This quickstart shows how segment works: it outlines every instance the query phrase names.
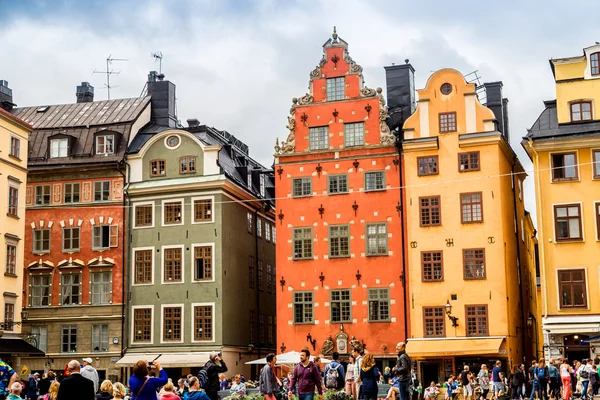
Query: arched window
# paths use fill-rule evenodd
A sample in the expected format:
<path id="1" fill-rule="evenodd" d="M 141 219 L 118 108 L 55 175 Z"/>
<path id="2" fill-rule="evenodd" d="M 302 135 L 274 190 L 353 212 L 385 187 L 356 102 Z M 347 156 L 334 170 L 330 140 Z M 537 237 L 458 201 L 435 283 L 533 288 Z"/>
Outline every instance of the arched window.
<path id="1" fill-rule="evenodd" d="M 570 107 L 571 121 L 574 122 L 584 121 L 588 120 L 592 120 L 592 109 L 591 105 L 592 105 L 591 101 L 577 101 L 570 103 Z"/>
<path id="2" fill-rule="evenodd" d="M 590 59 L 591 75 L 594 76 L 600 75 L 600 52 L 597 52 L 590 55 Z"/>

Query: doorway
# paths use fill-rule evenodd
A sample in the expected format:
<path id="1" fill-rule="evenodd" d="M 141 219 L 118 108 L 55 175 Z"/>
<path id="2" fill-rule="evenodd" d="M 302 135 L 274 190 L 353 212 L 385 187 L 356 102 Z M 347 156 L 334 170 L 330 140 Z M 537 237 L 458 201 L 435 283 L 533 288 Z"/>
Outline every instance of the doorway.
<path id="1" fill-rule="evenodd" d="M 421 383 L 423 388 L 428 387 L 431 382 L 440 383 L 440 376 L 441 362 L 421 362 L 421 378 L 422 376 Z"/>
<path id="2" fill-rule="evenodd" d="M 569 360 L 571 364 L 575 360 L 579 361 L 590 358 L 590 347 L 587 341 L 589 337 L 588 335 L 576 334 L 571 335 L 563 337 L 564 345 L 564 351 L 565 355 Z"/>

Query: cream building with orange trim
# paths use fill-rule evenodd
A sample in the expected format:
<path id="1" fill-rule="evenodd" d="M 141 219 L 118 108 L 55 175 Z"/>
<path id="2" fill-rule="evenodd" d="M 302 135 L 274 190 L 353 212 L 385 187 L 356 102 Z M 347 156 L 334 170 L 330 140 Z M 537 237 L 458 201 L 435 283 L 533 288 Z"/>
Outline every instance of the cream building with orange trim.
<path id="1" fill-rule="evenodd" d="M 582 55 L 549 60 L 556 84 L 556 100 L 544 101 L 545 108 L 521 143 L 533 161 L 540 248 L 542 317 L 545 347 L 544 351 L 547 358 L 567 357 L 571 360 L 594 357 L 600 354 L 600 299 L 597 295 L 599 289 L 600 269 L 600 44 L 584 48 Z"/>
<path id="2" fill-rule="evenodd" d="M 477 373 L 481 364 L 501 359 L 504 369 L 531 357 L 535 347 L 535 331 L 527 325 L 535 323 L 535 285 L 523 284 L 535 277 L 535 268 L 526 259 L 527 249 L 532 247 L 532 235 L 525 233 L 526 216 L 524 208 L 522 187 L 526 175 L 508 140 L 507 100 L 502 98 L 502 82 L 485 84 L 488 108 L 480 103 L 475 84 L 467 83 L 461 73 L 453 69 L 444 69 L 434 73 L 429 79 L 425 88 L 418 91 L 418 105 L 416 111 L 404 124 L 402 146 L 404 156 L 409 272 L 409 309 L 411 326 L 407 351 L 418 363 L 418 372 L 424 382 L 441 382 L 467 364 Z M 527 286 L 534 290 L 531 296 L 526 291 Z"/>

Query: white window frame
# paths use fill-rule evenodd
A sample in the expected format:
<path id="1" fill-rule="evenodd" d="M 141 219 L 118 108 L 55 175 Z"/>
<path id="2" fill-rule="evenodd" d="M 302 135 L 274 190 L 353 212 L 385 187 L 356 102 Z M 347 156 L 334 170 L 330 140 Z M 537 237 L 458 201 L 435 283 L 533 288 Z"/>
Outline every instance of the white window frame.
<path id="1" fill-rule="evenodd" d="M 191 246 L 191 250 L 192 252 L 190 257 L 191 259 L 190 263 L 191 265 L 191 284 L 200 284 L 214 282 L 216 281 L 216 263 L 215 246 L 215 242 L 208 242 L 206 243 L 193 243 Z M 213 248 L 211 252 L 212 256 L 212 280 L 195 280 L 195 247 L 207 247 L 209 246 Z"/>
<path id="2" fill-rule="evenodd" d="M 113 134 L 106 134 L 102 135 L 97 135 L 96 138 L 95 144 L 96 150 L 96 154 L 100 154 L 107 155 L 114 154 L 115 142 L 115 135 Z M 100 150 L 100 146 L 99 141 L 100 138 L 104 139 L 104 142 L 103 147 L 104 147 L 103 151 Z M 107 142 L 110 137 L 111 144 L 111 148 L 110 151 L 107 151 Z"/>
<path id="3" fill-rule="evenodd" d="M 161 317 L 160 322 L 161 320 L 160 335 L 160 344 L 179 343 L 183 343 L 185 336 L 185 305 L 182 303 L 178 304 L 161 304 Z M 174 308 L 176 307 L 180 307 L 182 311 L 181 312 L 181 339 L 178 341 L 173 340 L 169 340 L 165 341 L 164 338 L 164 308 Z"/>
<path id="4" fill-rule="evenodd" d="M 266 242 L 270 243 L 271 239 L 271 226 L 270 222 L 266 219 L 264 221 L 264 235 Z"/>
<path id="5" fill-rule="evenodd" d="M 190 326 L 191 341 L 193 343 L 214 343 L 216 340 L 215 333 L 216 319 L 216 315 L 215 311 L 216 307 L 216 303 L 212 302 L 208 302 L 204 303 L 191 303 L 191 328 Z M 195 340 L 194 337 L 195 320 L 194 315 L 194 309 L 198 306 L 208 306 L 212 307 L 212 314 L 213 318 L 212 323 L 212 340 Z"/>
<path id="6" fill-rule="evenodd" d="M 191 198 L 191 225 L 207 224 L 214 223 L 215 221 L 215 196 L 197 196 Z M 194 221 L 195 217 L 195 201 L 199 201 L 200 200 L 211 200 L 211 220 L 209 221 L 200 221 L 196 222 Z"/>
<path id="7" fill-rule="evenodd" d="M 133 215 L 132 217 L 133 221 L 133 225 L 132 229 L 143 229 L 154 228 L 155 226 L 155 203 L 152 201 L 148 201 L 146 202 L 139 202 L 133 203 Z M 136 209 L 140 206 L 152 206 L 152 224 L 147 226 L 137 226 L 136 223 Z"/>
<path id="8" fill-rule="evenodd" d="M 90 287 L 90 299 L 89 301 L 91 306 L 98 305 L 107 305 L 112 304 L 112 297 L 113 293 L 112 290 L 113 276 L 112 271 L 108 270 L 103 270 L 95 271 L 91 270 L 89 275 Z M 110 274 L 109 287 L 109 294 L 110 298 L 108 302 L 102 303 L 104 302 L 98 303 L 93 303 L 94 291 L 94 286 L 95 288 L 94 282 L 91 278 L 96 274 L 104 274 L 106 273 Z"/>
<path id="9" fill-rule="evenodd" d="M 61 158 L 68 157 L 69 155 L 69 139 L 67 138 L 57 138 L 55 139 L 50 139 L 50 157 L 48 158 Z M 61 156 L 61 150 L 64 150 L 65 154 Z M 56 149 L 55 148 L 54 143 L 57 142 Z M 54 150 L 56 150 L 56 155 L 52 155 L 54 154 Z M 66 144 L 63 149 L 63 144 Z"/>
<path id="10" fill-rule="evenodd" d="M 161 247 L 161 284 L 166 284 L 170 285 L 175 284 L 181 284 L 185 283 L 185 245 L 166 245 Z M 181 249 L 181 264 L 182 280 L 179 282 L 173 282 L 165 281 L 165 249 Z"/>
<path id="11" fill-rule="evenodd" d="M 594 148 L 590 149 L 590 155 L 592 171 L 592 180 L 600 180 L 600 178 L 599 177 L 595 177 L 595 174 L 596 164 L 594 160 L 594 154 L 596 153 L 600 155 L 600 148 Z M 598 168 L 600 168 L 600 159 L 598 162 Z"/>
<path id="12" fill-rule="evenodd" d="M 59 307 L 74 307 L 79 306 L 83 304 L 82 299 L 83 301 L 83 276 L 81 272 L 68 273 L 70 274 L 61 273 L 59 281 L 60 284 L 59 289 Z M 65 287 L 62 281 L 64 277 L 69 276 L 76 276 L 79 275 L 79 292 L 78 296 L 79 298 L 77 303 L 64 304 L 63 288 Z M 71 297 L 73 296 L 71 293 Z"/>
<path id="13" fill-rule="evenodd" d="M 140 247 L 132 248 L 131 258 L 132 262 L 131 275 L 131 286 L 147 286 L 154 285 L 155 271 L 155 252 L 156 250 L 154 246 L 148 247 Z M 136 251 L 147 251 L 150 250 L 152 255 L 151 262 L 151 283 L 135 283 L 135 255 Z"/>
<path id="14" fill-rule="evenodd" d="M 9 179 L 8 182 L 8 188 L 7 192 L 8 196 L 7 201 L 7 215 L 10 216 L 19 218 L 21 214 L 20 205 L 21 201 L 20 196 L 20 185 L 16 182 L 14 182 Z M 11 214 L 10 212 L 11 202 L 10 190 L 11 188 L 17 191 L 16 213 L 15 214 Z"/>
<path id="15" fill-rule="evenodd" d="M 137 305 L 131 307 L 131 326 L 130 330 L 131 336 L 131 345 L 143 345 L 154 344 L 154 330 L 155 326 L 154 323 L 155 321 L 154 314 L 155 305 Z M 135 341 L 135 332 L 134 330 L 135 326 L 135 322 L 134 317 L 136 309 L 151 309 L 151 321 L 150 340 L 149 342 L 145 341 Z M 161 332 L 162 334 L 162 327 Z"/>
<path id="16" fill-rule="evenodd" d="M 185 217 L 185 203 L 183 198 L 176 198 L 172 199 L 168 199 L 162 200 L 161 205 L 161 225 L 162 227 L 166 227 L 179 226 L 184 225 Z M 165 224 L 165 204 L 168 203 L 175 203 L 180 201 L 181 205 L 181 218 L 180 223 Z"/>

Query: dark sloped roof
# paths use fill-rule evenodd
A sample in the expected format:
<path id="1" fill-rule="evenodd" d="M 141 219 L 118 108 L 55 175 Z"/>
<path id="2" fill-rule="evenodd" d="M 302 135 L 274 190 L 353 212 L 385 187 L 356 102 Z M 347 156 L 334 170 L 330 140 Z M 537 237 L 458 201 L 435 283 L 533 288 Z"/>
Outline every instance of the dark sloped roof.
<path id="1" fill-rule="evenodd" d="M 0 355 L 13 355 L 18 354 L 20 355 L 24 354 L 28 356 L 37 356 L 42 357 L 46 354 L 40 350 L 35 347 L 24 340 L 20 338 L 0 338 Z"/>
<path id="2" fill-rule="evenodd" d="M 546 107 L 528 132 L 525 139 L 540 140 L 558 139 L 562 137 L 581 136 L 600 135 L 600 121 L 597 120 L 593 121 L 576 123 L 560 124 L 558 122 L 556 104 L 556 100 L 543 102 Z"/>
<path id="3" fill-rule="evenodd" d="M 129 122 L 135 120 L 150 101 L 150 96 L 139 98 L 132 98 L 69 104 L 25 107 L 19 108 L 12 110 L 13 114 L 32 125 L 34 129 L 44 129 L 78 127 L 113 124 Z"/>

